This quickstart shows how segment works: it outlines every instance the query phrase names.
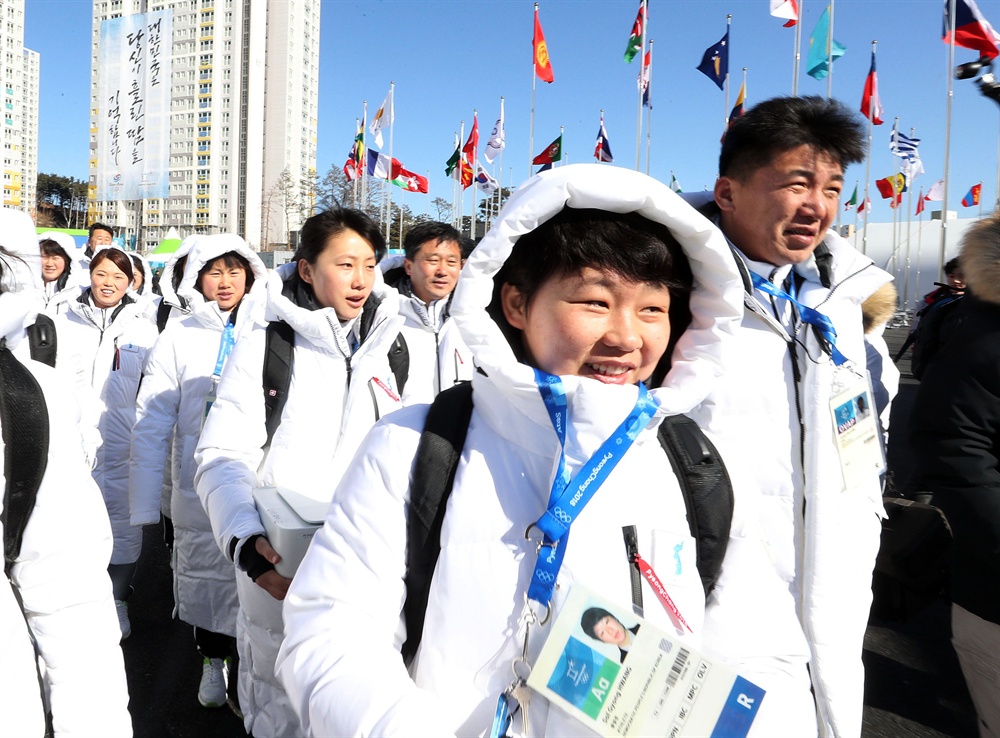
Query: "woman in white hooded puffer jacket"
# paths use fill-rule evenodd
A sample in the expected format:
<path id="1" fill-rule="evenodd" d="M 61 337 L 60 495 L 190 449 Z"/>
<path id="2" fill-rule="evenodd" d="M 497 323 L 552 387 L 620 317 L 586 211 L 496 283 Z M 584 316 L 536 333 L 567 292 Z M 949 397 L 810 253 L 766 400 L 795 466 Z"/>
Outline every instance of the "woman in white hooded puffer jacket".
<path id="1" fill-rule="evenodd" d="M 54 318 L 57 330 L 56 367 L 73 375 L 84 414 L 84 424 L 98 428 L 102 441 L 93 458 L 93 475 L 103 494 L 111 522 L 115 543 L 109 570 L 112 579 L 123 639 L 131 633 L 126 603 L 142 545 L 142 528 L 132 528 L 129 520 L 128 481 L 132 426 L 135 420 L 135 402 L 144 365 L 157 336 L 155 326 L 143 311 L 139 302 L 126 292 L 132 284 L 133 264 L 128 254 L 114 247 L 107 247 L 95 253 L 90 263 L 91 286 L 69 305 L 69 311 Z"/>
<path id="2" fill-rule="evenodd" d="M 310 735 L 488 735 L 498 697 L 511 682 L 511 662 L 521 654 L 527 588 L 536 562 L 536 544 L 523 533 L 544 513 L 561 449 L 531 364 L 519 363 L 516 351 L 563 381 L 568 411 L 564 456 L 571 475 L 577 472 L 637 404 L 639 381 L 657 377 L 653 369 L 673 358 L 662 386 L 649 391 L 659 407 L 574 523 L 551 605 L 553 618 L 528 630 L 527 661 L 534 662 L 573 582 L 583 583 L 628 611 L 632 602 L 630 569 L 621 527 L 636 525 L 639 553 L 657 570 L 692 630 L 688 641 L 698 645 L 705 603 L 680 489 L 656 434 L 664 416 L 686 412 L 705 397 L 721 371 L 723 354 L 741 315 L 741 283 L 722 234 L 662 184 L 634 171 L 581 163 L 534 176 L 514 193 L 494 226 L 467 261 L 452 302 L 452 315 L 481 370 L 472 379 L 474 407 L 441 532 L 441 548 L 430 589 L 422 640 L 409 669 L 403 663 L 407 522 L 411 468 L 426 416 L 427 406 L 411 406 L 376 426 L 363 444 L 290 588 L 285 606 L 285 636 L 277 671 Z M 494 279 L 513 252 L 520 254 L 515 272 L 540 272 L 544 281 L 520 303 L 513 281 L 501 293 L 506 323 L 515 314 L 524 326 L 522 340 L 511 343 L 486 309 L 494 295 Z M 587 728 L 537 694 L 531 694 L 526 735 L 593 735 Z M 670 632 L 679 631 L 647 587 L 645 618 Z M 534 270 L 527 254 L 559 242 L 552 271 Z M 615 253 L 638 247 L 655 252 L 619 273 Z M 668 277 L 681 282 L 683 250 L 694 278 L 689 300 Z M 517 250 L 517 242 L 554 218 L 562 233 L 544 230 Z M 672 311 L 688 303 L 693 318 L 688 328 Z M 583 241 L 591 242 L 576 263 L 564 259 Z M 607 222 L 631 225 L 624 236 L 609 226 Z M 548 322 L 566 330 L 536 332 Z M 669 268 L 659 254 L 673 247 Z M 522 735 L 519 716 L 512 723 L 513 734 Z M 670 341 L 661 336 L 667 312 Z M 572 209 L 591 209 L 576 221 Z M 508 313 L 507 290 L 516 295 Z M 566 363 L 553 360 L 568 351 Z"/>
<path id="3" fill-rule="evenodd" d="M 295 331 L 290 386 L 277 429 L 267 449 L 262 371 L 266 344 L 266 325 L 259 325 L 236 346 L 224 370 L 217 397 L 204 426 L 196 453 L 196 488 L 206 508 L 220 549 L 237 562 L 236 578 L 240 604 L 237 626 L 240 667 L 239 691 L 246 729 L 259 738 L 300 735 L 299 722 L 272 670 L 282 635 L 281 601 L 290 581 L 272 569 L 278 557 L 270 546 L 252 496 L 254 486 L 282 486 L 326 504 L 364 436 L 380 416 L 401 407 L 387 355 L 401 327 L 396 292 L 384 286 L 376 263 L 385 253 L 384 239 L 373 221 L 358 210 L 334 209 L 309 218 L 302 229 L 301 246 L 294 261 L 270 273 L 265 320 L 286 322 Z"/>
<path id="4" fill-rule="evenodd" d="M 132 525 L 155 524 L 161 513 L 161 488 L 169 459 L 164 458 L 163 449 L 172 445 L 170 518 L 173 522 L 175 558 L 173 564 L 176 615 L 195 628 L 196 641 L 205 660 L 199 700 L 207 708 L 225 705 L 225 662 L 233 648 L 226 638 L 235 638 L 238 603 L 233 565 L 216 546 L 209 519 L 194 487 L 194 452 L 204 420 L 207 402 L 232 347 L 252 329 L 266 290 L 267 272 L 258 255 L 238 235 L 224 234 L 201 237 L 190 251 L 179 290 L 192 314 L 168 322 L 151 352 L 137 401 L 137 418 L 133 429 L 130 471 L 130 505 Z M 233 255 L 243 258 L 245 267 Z"/>

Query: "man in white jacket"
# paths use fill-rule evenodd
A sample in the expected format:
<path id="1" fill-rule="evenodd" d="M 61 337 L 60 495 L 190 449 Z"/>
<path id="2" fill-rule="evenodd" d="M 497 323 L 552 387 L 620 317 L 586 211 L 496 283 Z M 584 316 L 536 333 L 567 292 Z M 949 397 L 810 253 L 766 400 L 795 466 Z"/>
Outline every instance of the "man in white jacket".
<path id="1" fill-rule="evenodd" d="M 400 314 L 406 319 L 401 332 L 406 342 L 409 355 L 408 378 L 401 397 L 404 405 L 432 402 L 437 393 L 462 381 L 471 380 L 473 370 L 472 357 L 449 313 L 452 295 L 464 262 L 461 235 L 450 224 L 428 221 L 414 226 L 408 231 L 404 241 L 405 257 L 402 262 L 386 260 L 382 265 L 386 283 L 400 292 Z"/>
<path id="2" fill-rule="evenodd" d="M 724 139 L 713 202 L 696 202 L 727 236 L 745 282 L 744 315 L 728 370 L 706 400 L 690 414 L 715 442 L 729 467 L 737 499 L 730 542 L 720 580 L 706 610 L 705 643 L 748 677 L 799 710 L 774 723 L 773 731 L 828 735 L 857 736 L 861 730 L 864 675 L 861 655 L 871 597 L 871 574 L 879 544 L 881 507 L 878 460 L 853 458 L 838 446 L 831 402 L 848 388 L 868 387 L 860 303 L 892 278 L 829 229 L 836 215 L 847 165 L 863 159 L 862 122 L 838 102 L 809 96 L 764 101 L 733 122 Z M 769 570 L 775 577 L 767 586 L 746 584 L 748 567 Z M 758 548 L 763 541 L 766 557 L 745 556 L 747 547 Z"/>

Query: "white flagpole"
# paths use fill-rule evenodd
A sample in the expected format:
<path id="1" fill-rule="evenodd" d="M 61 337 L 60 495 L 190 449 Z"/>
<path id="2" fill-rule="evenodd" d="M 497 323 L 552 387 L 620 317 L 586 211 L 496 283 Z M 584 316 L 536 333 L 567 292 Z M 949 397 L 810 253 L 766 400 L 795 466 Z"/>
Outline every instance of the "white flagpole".
<path id="1" fill-rule="evenodd" d="M 828 65 L 827 84 L 827 99 L 832 98 L 832 83 L 833 61 L 833 45 L 834 10 L 835 0 L 830 0 L 830 14 L 828 28 L 827 50 L 828 52 L 827 61 Z"/>
<path id="2" fill-rule="evenodd" d="M 951 121 L 952 115 L 954 61 L 955 47 L 956 10 L 957 0 L 949 0 L 949 16 L 950 22 L 948 52 L 948 65 L 946 70 L 947 82 L 946 115 L 946 124 L 944 148 L 944 182 L 942 195 L 941 232 L 938 275 L 943 276 L 947 238 L 949 174 Z"/>
<path id="3" fill-rule="evenodd" d="M 640 164 L 641 138 L 642 120 L 642 86 L 641 83 L 638 87 L 636 156 L 635 170 L 639 172 Z M 648 13 L 647 0 L 643 0 L 641 5 L 643 21 L 640 38 L 640 50 L 639 54 L 640 62 L 640 70 L 644 69 L 648 19 Z M 640 80 L 642 77 L 642 70 L 640 73 Z"/>
<path id="4" fill-rule="evenodd" d="M 981 194 L 981 190 L 983 182 L 981 180 L 979 183 L 980 188 L 979 205 L 979 218 L 982 219 L 983 213 L 983 199 Z"/>
<path id="5" fill-rule="evenodd" d="M 368 185 L 367 166 L 368 154 L 366 136 L 365 131 L 367 127 L 367 100 L 364 100 L 363 107 L 362 131 L 363 155 L 363 160 L 361 163 L 361 202 L 358 208 L 360 210 L 365 211 L 367 206 L 367 191 Z"/>
<path id="6" fill-rule="evenodd" d="M 464 188 L 462 180 L 462 168 L 464 153 L 461 148 L 465 139 L 464 132 L 464 120 L 461 120 L 460 133 L 458 141 L 458 148 L 459 160 L 457 166 L 458 173 L 457 184 L 458 205 L 457 209 L 458 217 L 457 228 L 461 233 L 462 222 L 464 215 Z"/>
<path id="7" fill-rule="evenodd" d="M 398 244 L 398 248 L 402 249 L 402 244 L 403 238 L 402 234 L 403 224 L 403 196 L 405 192 L 405 188 L 401 188 L 400 202 L 399 206 L 400 214 L 399 223 Z"/>
<path id="8" fill-rule="evenodd" d="M 650 103 L 647 107 L 646 144 L 646 174 L 649 175 L 650 171 L 651 128 L 651 93 L 652 71 L 652 61 L 653 39 L 649 40 L 649 63 L 648 68 L 645 68 L 646 78 L 646 91 L 649 93 Z M 642 93 L 640 89 L 640 101 Z M 642 62 L 645 63 L 645 57 Z"/>
<path id="9" fill-rule="evenodd" d="M 476 141 L 472 151 L 473 160 L 471 164 L 473 175 L 472 191 L 473 191 L 470 233 L 471 238 L 475 239 L 476 231 L 476 210 L 478 183 L 477 182 L 479 163 L 478 162 L 478 117 L 477 110 L 474 108 L 474 130 L 476 130 Z"/>
<path id="10" fill-rule="evenodd" d="M 425 213 L 430 217 L 431 211 L 431 203 L 430 190 L 428 185 L 428 190 L 426 194 L 426 206 Z M 428 181 L 429 182 L 431 172 L 429 170 L 425 170 Z"/>
<path id="11" fill-rule="evenodd" d="M 499 171 L 496 208 L 497 215 L 501 207 L 502 197 L 502 187 L 504 167 L 503 166 L 503 154 L 505 147 L 506 139 L 504 127 L 505 127 L 504 112 L 504 98 L 502 95 L 500 99 L 501 109 L 501 139 L 503 143 L 499 153 Z"/>
<path id="12" fill-rule="evenodd" d="M 868 123 L 868 129 L 866 159 L 866 186 L 864 191 L 865 195 L 864 204 L 869 203 L 870 183 L 871 154 L 873 130 L 874 100 L 869 100 Z M 862 254 L 866 254 L 867 244 L 867 230 L 870 217 L 870 213 L 866 213 L 862 242 Z M 872 40 L 872 53 L 875 54 L 877 44 L 877 40 Z"/>
<path id="13" fill-rule="evenodd" d="M 856 202 L 852 207 L 854 211 L 854 247 L 857 248 L 857 236 L 858 210 L 858 206 Z M 857 192 L 858 184 L 858 180 L 856 180 L 855 190 L 853 191 Z"/>
<path id="14" fill-rule="evenodd" d="M 389 171 L 384 186 L 387 192 L 386 203 L 386 215 L 385 219 L 386 227 L 386 237 L 389 237 L 391 225 L 391 211 L 392 191 L 391 189 L 393 148 L 393 137 L 395 110 L 394 101 L 394 82 L 391 81 L 389 95 L 389 160 Z"/>
<path id="15" fill-rule="evenodd" d="M 918 243 L 916 255 L 917 266 L 916 271 L 914 292 L 911 309 L 916 313 L 920 287 L 921 265 L 922 226 L 923 214 L 921 210 L 918 227 Z"/>
<path id="16" fill-rule="evenodd" d="M 800 50 L 801 44 L 801 32 L 803 17 L 803 7 L 805 0 L 799 0 L 798 5 L 798 19 L 796 23 L 795 30 L 793 57 L 792 94 L 793 97 L 798 96 L 798 84 L 800 61 L 801 54 Z"/>
<path id="17" fill-rule="evenodd" d="M 359 180 L 361 178 L 356 176 L 353 182 L 353 206 L 355 209 L 359 209 Z M 359 160 L 355 163 L 355 173 L 357 176 L 357 170 L 358 166 L 363 166 L 364 163 Z M 357 142 L 356 139 L 353 143 L 354 152 L 356 156 L 360 153 L 357 150 Z M 356 131 L 361 128 L 359 119 L 356 118 Z M 365 159 L 368 154 L 364 154 Z"/>
<path id="18" fill-rule="evenodd" d="M 564 126 L 560 126 L 560 158 L 559 162 L 553 162 L 553 169 L 557 166 L 568 162 L 568 156 L 564 153 L 566 148 L 564 138 Z"/>
<path id="19" fill-rule="evenodd" d="M 529 147 L 528 170 L 530 175 L 532 163 L 534 158 L 533 147 L 534 117 L 535 119 L 535 97 L 537 76 L 535 68 L 535 50 L 533 45 L 533 53 L 531 67 L 532 84 L 529 135 Z M 534 18 L 537 18 L 539 4 L 534 2 L 533 32 L 534 34 Z"/>
<path id="20" fill-rule="evenodd" d="M 909 321 L 909 315 L 905 311 L 908 299 L 909 289 L 909 281 L 911 265 L 910 255 L 911 251 L 912 215 L 912 183 L 908 181 L 907 186 L 908 190 L 907 203 L 907 227 L 905 261 L 904 288 L 902 298 L 902 307 L 904 311 L 907 325 Z M 915 137 L 915 129 L 911 127 L 910 132 L 911 139 Z"/>
<path id="21" fill-rule="evenodd" d="M 452 187 L 452 201 L 451 220 L 452 224 L 456 229 L 460 229 L 460 217 L 457 206 L 458 196 L 458 187 L 459 183 L 454 176 L 455 172 L 453 168 L 451 176 L 453 184 Z M 461 140 L 460 133 L 455 131 L 455 148 L 460 154 Z M 459 161 L 456 166 L 458 166 L 460 175 L 460 170 L 461 162 Z M 464 120 L 461 125 L 464 127 Z"/>
<path id="22" fill-rule="evenodd" d="M 728 121 L 729 111 L 729 98 L 730 86 L 729 81 L 728 62 L 727 64 L 726 76 L 724 82 L 725 93 L 724 110 L 724 130 Z M 727 57 L 728 57 L 732 44 L 732 39 L 730 35 L 732 14 L 727 14 L 727 30 L 726 37 L 728 40 Z"/>

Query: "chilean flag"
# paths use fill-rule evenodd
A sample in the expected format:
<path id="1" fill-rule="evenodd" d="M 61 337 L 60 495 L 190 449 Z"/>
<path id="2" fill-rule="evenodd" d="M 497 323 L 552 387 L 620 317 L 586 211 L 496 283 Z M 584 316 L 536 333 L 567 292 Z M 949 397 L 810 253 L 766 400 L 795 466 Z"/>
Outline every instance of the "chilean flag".
<path id="1" fill-rule="evenodd" d="M 993 59 L 1000 55 L 1000 37 L 981 13 L 974 0 L 956 0 L 956 16 L 954 26 L 954 44 L 978 51 L 982 56 Z M 946 43 L 951 43 L 950 0 L 945 0 L 945 9 L 942 39 Z"/>

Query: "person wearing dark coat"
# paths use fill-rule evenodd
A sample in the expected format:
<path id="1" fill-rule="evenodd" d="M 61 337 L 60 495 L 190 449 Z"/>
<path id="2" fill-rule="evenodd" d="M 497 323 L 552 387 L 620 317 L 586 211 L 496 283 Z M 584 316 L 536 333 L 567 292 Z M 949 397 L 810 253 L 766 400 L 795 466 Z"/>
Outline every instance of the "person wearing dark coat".
<path id="1" fill-rule="evenodd" d="M 1000 526 L 1000 212 L 976 223 L 964 236 L 961 257 L 969 291 L 956 309 L 936 360 L 929 365 L 920 386 L 912 418 L 912 444 L 917 460 L 916 478 L 946 515 L 953 531 L 951 586 L 953 643 L 978 715 L 981 736 L 1000 737 Z"/>

